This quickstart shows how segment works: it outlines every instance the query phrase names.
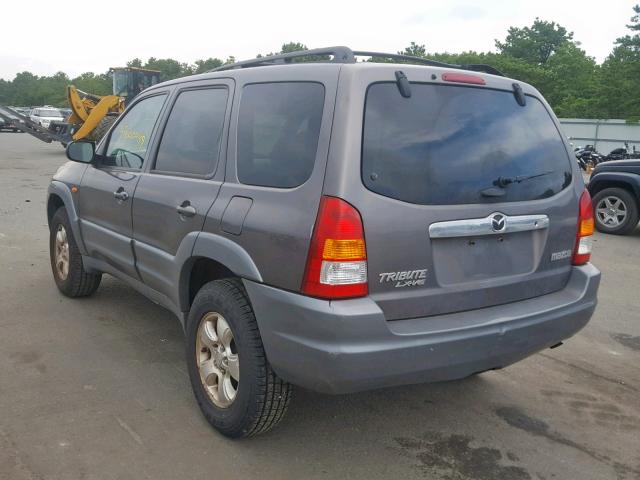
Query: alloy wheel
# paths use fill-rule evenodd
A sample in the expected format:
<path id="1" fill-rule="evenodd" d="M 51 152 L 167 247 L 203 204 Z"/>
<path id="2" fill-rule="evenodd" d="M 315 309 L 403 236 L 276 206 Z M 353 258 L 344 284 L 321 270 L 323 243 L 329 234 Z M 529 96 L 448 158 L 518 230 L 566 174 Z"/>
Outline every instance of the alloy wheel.
<path id="1" fill-rule="evenodd" d="M 57 229 L 55 239 L 55 257 L 54 255 L 56 272 L 61 281 L 66 279 L 69 273 L 69 245 L 67 233 L 65 228 L 61 223 Z"/>
<path id="2" fill-rule="evenodd" d="M 626 204 L 620 198 L 613 196 L 608 196 L 603 198 L 602 198 L 596 207 L 596 214 L 600 224 L 610 228 L 614 228 L 618 227 L 624 223 L 628 212 Z"/>
<path id="3" fill-rule="evenodd" d="M 237 395 L 239 383 L 239 359 L 232 330 L 227 322 L 221 314 L 216 312 L 208 312 L 202 318 L 198 330 L 196 342 L 196 360 L 200 376 L 201 383 L 214 405 L 220 408 L 228 408 L 234 401 Z"/>

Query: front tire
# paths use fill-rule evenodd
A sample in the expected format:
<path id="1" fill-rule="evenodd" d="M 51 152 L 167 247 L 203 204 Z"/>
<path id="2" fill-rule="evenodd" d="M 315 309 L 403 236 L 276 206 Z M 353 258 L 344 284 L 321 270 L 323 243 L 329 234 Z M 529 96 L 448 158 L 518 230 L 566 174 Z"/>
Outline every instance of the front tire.
<path id="1" fill-rule="evenodd" d="M 69 297 L 82 297 L 92 295 L 99 286 L 101 279 L 101 274 L 87 273 L 83 266 L 81 255 L 77 246 L 65 208 L 61 207 L 55 212 L 50 223 L 50 257 L 53 276 L 58 289 L 65 295 Z"/>
<path id="2" fill-rule="evenodd" d="M 87 136 L 87 139 L 93 141 L 97 143 L 105 136 L 113 124 L 117 119 L 117 115 L 106 115 Z"/>
<path id="3" fill-rule="evenodd" d="M 292 386 L 276 376 L 267 360 L 254 314 L 244 287 L 239 279 L 224 279 L 206 283 L 196 295 L 188 317 L 187 330 L 187 365 L 194 394 L 203 414 L 212 426 L 225 436 L 232 438 L 248 437 L 268 431 L 282 420 L 290 401 Z"/>
<path id="4" fill-rule="evenodd" d="M 619 188 L 607 188 L 597 193 L 593 199 L 595 223 L 597 228 L 600 232 L 612 234 L 623 235 L 631 233 L 637 226 L 639 219 L 638 205 L 637 201 L 631 193 L 626 190 Z"/>

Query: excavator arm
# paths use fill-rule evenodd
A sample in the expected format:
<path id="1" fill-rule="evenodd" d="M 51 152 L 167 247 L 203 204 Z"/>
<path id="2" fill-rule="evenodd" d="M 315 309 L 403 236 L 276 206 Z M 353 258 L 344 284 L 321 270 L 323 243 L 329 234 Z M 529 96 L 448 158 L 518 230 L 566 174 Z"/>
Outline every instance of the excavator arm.
<path id="1" fill-rule="evenodd" d="M 84 138 L 88 138 L 91 133 L 102 120 L 110 113 L 122 113 L 124 110 L 124 103 L 120 97 L 115 95 L 99 96 L 87 93 L 80 90 L 73 86 L 68 86 L 67 91 L 68 100 L 72 113 L 68 120 L 69 123 L 81 126 L 72 136 L 73 140 L 79 140 Z"/>

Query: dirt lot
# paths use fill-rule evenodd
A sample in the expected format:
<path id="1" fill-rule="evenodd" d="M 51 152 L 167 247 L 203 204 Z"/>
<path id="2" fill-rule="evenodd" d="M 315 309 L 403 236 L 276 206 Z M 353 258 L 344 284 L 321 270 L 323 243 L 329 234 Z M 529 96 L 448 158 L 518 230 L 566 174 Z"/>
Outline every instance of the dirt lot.
<path id="1" fill-rule="evenodd" d="M 560 348 L 543 352 L 510 368 L 451 383 L 412 386 L 333 398 L 298 389 L 286 419 L 276 430 L 259 438 L 233 442 L 221 437 L 203 420 L 191 392 L 185 368 L 182 330 L 172 315 L 111 277 L 105 278 L 96 296 L 74 301 L 59 294 L 51 278 L 44 204 L 47 184 L 55 169 L 66 160 L 61 145 L 47 145 L 23 134 L 0 133 L 0 479 L 86 479 L 279 478 L 508 479 L 640 479 L 640 228 L 632 237 L 596 236 L 594 262 L 603 272 L 599 307 L 589 326 Z"/>

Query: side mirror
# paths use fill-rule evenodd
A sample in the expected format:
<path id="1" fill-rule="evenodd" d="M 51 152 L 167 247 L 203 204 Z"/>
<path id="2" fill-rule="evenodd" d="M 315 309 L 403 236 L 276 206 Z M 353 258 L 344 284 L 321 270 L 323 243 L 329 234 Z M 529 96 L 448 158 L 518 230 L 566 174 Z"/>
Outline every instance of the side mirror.
<path id="1" fill-rule="evenodd" d="M 69 143 L 66 149 L 66 154 L 68 159 L 74 161 L 84 163 L 90 163 L 93 161 L 95 154 L 95 143 L 88 141 L 74 141 Z"/>

